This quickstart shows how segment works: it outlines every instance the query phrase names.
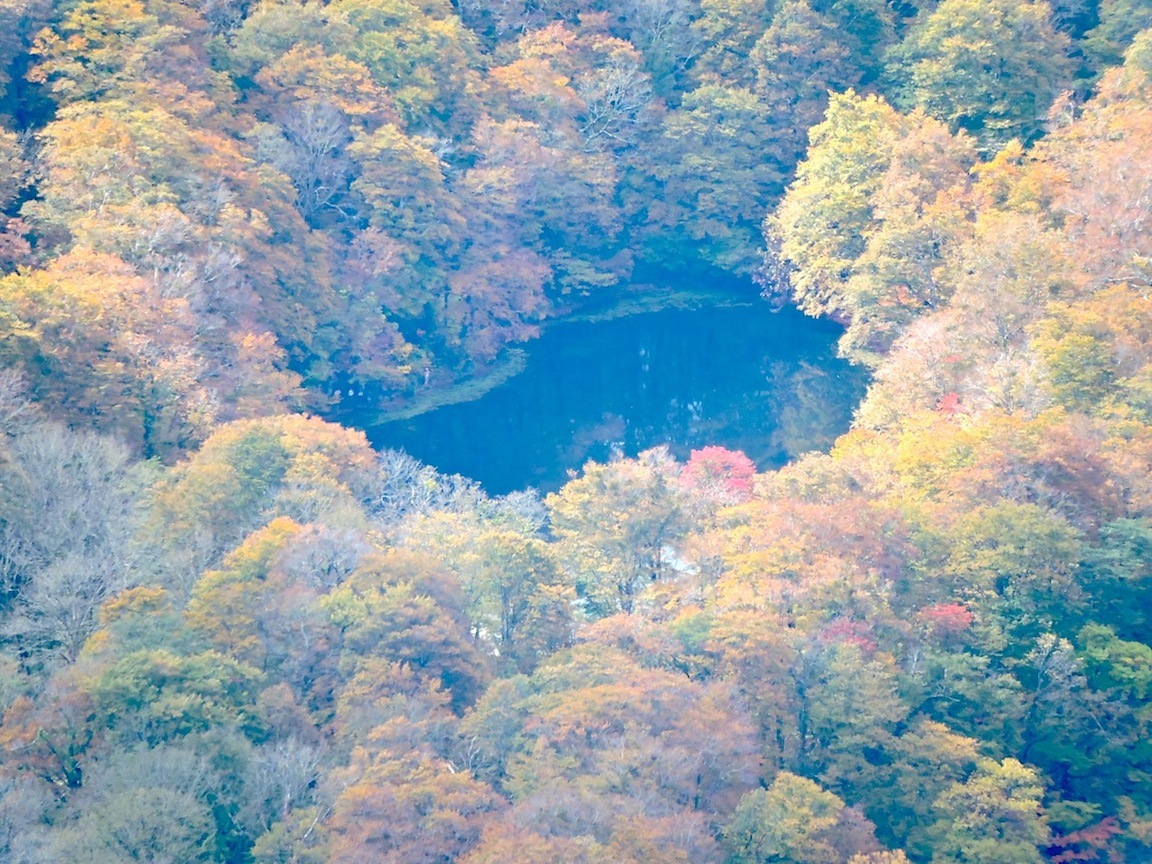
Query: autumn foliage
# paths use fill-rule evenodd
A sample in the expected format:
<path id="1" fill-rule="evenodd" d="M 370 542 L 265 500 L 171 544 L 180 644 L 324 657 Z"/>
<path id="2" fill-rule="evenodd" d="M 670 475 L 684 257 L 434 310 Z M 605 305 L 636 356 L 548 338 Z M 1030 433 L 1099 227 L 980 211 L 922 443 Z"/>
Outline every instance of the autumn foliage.
<path id="1" fill-rule="evenodd" d="M 19 862 L 611 864 L 1118 864 L 1152 857 L 1152 234 L 1152 34 L 1134 3 L 626 0 L 616 3 L 405 0 L 0 0 L 0 860 Z M 552 320 L 613 307 L 638 271 L 702 280 L 718 269 L 762 280 L 768 295 L 844 325 L 841 351 L 874 375 L 851 429 L 829 449 L 763 474 L 746 454 L 705 446 L 680 462 L 663 448 L 585 465 L 546 497 L 530 489 L 500 497 L 396 453 L 380 453 L 332 417 L 419 401 L 496 367 Z"/>

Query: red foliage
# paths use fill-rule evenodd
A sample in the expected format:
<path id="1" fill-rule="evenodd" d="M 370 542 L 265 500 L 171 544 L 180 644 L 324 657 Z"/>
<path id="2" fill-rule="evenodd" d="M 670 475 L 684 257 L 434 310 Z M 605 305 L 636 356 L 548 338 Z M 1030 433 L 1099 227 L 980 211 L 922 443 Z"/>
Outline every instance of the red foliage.
<path id="1" fill-rule="evenodd" d="M 1047 852 L 1053 864 L 1071 864 L 1071 862 L 1097 862 L 1114 860 L 1108 853 L 1112 838 L 1123 831 L 1114 817 L 1107 817 L 1099 822 L 1068 834 L 1056 837 Z"/>
<path id="2" fill-rule="evenodd" d="M 866 655 L 876 650 L 878 644 L 873 640 L 870 626 L 866 622 L 845 618 L 836 618 L 820 630 L 819 639 L 826 644 L 837 643 L 846 643 L 858 646 Z"/>
<path id="3" fill-rule="evenodd" d="M 936 604 L 922 609 L 918 614 L 920 621 L 927 625 L 936 636 L 951 636 L 964 632 L 973 623 L 974 615 L 962 604 L 950 603 L 952 604 Z"/>
<path id="4" fill-rule="evenodd" d="M 949 417 L 954 416 L 962 411 L 960 396 L 955 392 L 946 392 L 939 400 L 936 406 L 936 411 Z"/>
<path id="5" fill-rule="evenodd" d="M 756 467 L 752 460 L 743 453 L 718 446 L 710 446 L 693 451 L 681 474 L 681 478 L 688 489 L 704 493 L 723 503 L 736 503 L 748 500 L 752 493 Z"/>

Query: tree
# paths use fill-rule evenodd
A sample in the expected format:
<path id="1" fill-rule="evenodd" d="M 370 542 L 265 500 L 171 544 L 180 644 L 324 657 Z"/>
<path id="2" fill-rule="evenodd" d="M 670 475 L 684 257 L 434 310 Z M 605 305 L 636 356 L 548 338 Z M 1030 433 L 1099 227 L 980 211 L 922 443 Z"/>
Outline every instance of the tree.
<path id="1" fill-rule="evenodd" d="M 971 775 L 979 757 L 977 740 L 954 733 L 943 724 L 921 717 L 894 742 L 891 770 L 887 782 L 867 790 L 862 804 L 866 813 L 876 821 L 880 839 L 891 846 L 905 849 L 926 860 L 931 854 L 931 838 L 926 836 L 933 822 L 932 806 L 942 792 Z"/>
<path id="2" fill-rule="evenodd" d="M 756 766 L 753 730 L 733 704 L 731 692 L 722 684 L 707 686 L 687 680 L 681 673 L 644 668 L 618 650 L 586 644 L 567 655 L 562 652 L 537 669 L 533 679 L 543 698 L 526 700 L 522 750 L 509 759 L 507 787 L 521 807 L 546 806 L 557 784 L 576 797 L 619 801 L 621 807 L 650 816 L 683 811 L 710 814 L 725 813 L 750 786 Z M 541 814 L 543 823 L 555 819 L 556 830 L 562 830 L 556 817 Z M 592 813 L 588 817 L 593 823 L 603 818 Z M 723 735 L 714 733 L 723 724 Z"/>
<path id="3" fill-rule="evenodd" d="M 678 110 L 669 113 L 665 119 L 662 144 L 669 150 L 649 167 L 664 191 L 649 207 L 649 219 L 659 222 L 661 231 L 683 232 L 705 259 L 719 267 L 747 275 L 759 264 L 759 241 L 755 227 L 766 207 L 782 193 L 787 165 L 781 163 L 776 150 L 764 139 L 778 133 L 769 120 L 768 108 L 751 90 L 707 83 L 686 94 Z"/>
<path id="4" fill-rule="evenodd" d="M 956 251 L 971 235 L 970 170 L 977 159 L 973 140 L 964 134 L 951 135 L 947 128 L 918 111 L 904 118 L 876 99 L 863 100 L 848 94 L 831 99 L 826 120 L 812 130 L 810 152 L 776 213 L 764 222 L 775 266 L 785 265 L 793 297 L 808 314 L 837 314 L 849 319 L 848 329 L 840 342 L 840 352 L 854 361 L 875 365 L 917 317 L 943 309 L 956 287 L 951 265 Z M 781 291 L 784 286 L 769 286 L 769 290 Z"/>
<path id="5" fill-rule="evenodd" d="M 916 669 L 907 682 L 915 688 L 910 694 L 911 701 L 927 717 L 972 740 L 996 741 L 998 746 L 1014 753 L 1023 745 L 1021 729 L 1027 710 L 1027 694 L 1016 676 L 1004 670 L 994 657 L 965 651 L 944 651 L 934 649 L 923 651 L 916 659 Z M 921 846 L 931 844 L 921 838 Z"/>
<path id="6" fill-rule="evenodd" d="M 601 14 L 582 14 L 579 28 L 558 23 L 525 34 L 516 43 L 507 63 L 490 70 L 498 102 L 495 116 L 503 118 L 506 106 L 523 118 L 547 129 L 547 145 L 588 153 L 601 152 L 621 154 L 633 149 L 652 132 L 652 123 L 659 113 L 644 59 L 632 44 L 607 34 L 608 16 Z"/>
<path id="7" fill-rule="evenodd" d="M 859 644 L 850 638 L 828 646 L 813 657 L 803 657 L 802 666 L 795 674 L 801 679 L 804 701 L 801 731 L 810 739 L 802 741 L 798 764 L 820 778 L 822 784 L 856 800 L 862 789 L 879 784 L 877 761 L 883 761 L 877 754 L 894 750 L 894 732 L 907 716 L 907 706 L 898 698 L 896 670 L 881 657 L 867 657 Z"/>
<path id="8" fill-rule="evenodd" d="M 699 497 L 704 504 L 716 507 L 745 502 L 751 498 L 757 466 L 744 453 L 716 446 L 707 446 L 698 450 L 692 450 L 689 458 L 681 472 L 680 481 L 692 495 Z"/>
<path id="9" fill-rule="evenodd" d="M 43 132 L 38 195 L 20 210 L 42 236 L 44 248 L 85 249 L 117 256 L 153 284 L 153 290 L 170 303 L 186 303 L 194 323 L 197 353 L 205 360 L 205 372 L 225 404 L 224 417 L 235 416 L 235 403 L 241 395 L 250 398 L 262 389 L 243 380 L 259 370 L 279 372 L 262 381 L 281 405 L 290 398 L 291 386 L 283 387 L 284 365 L 291 358 L 315 384 L 327 379 L 345 332 L 332 321 L 341 298 L 331 282 L 327 239 L 311 231 L 294 206 L 295 191 L 289 179 L 270 167 L 254 163 L 239 137 L 219 129 L 210 105 L 192 117 L 154 103 L 125 96 L 99 103 L 81 102 L 64 107 Z M 253 347 L 245 337 L 268 333 L 275 344 L 263 352 L 264 369 L 241 349 Z"/>
<path id="10" fill-rule="evenodd" d="M 621 35 L 637 48 L 643 56 L 645 66 L 652 77 L 654 89 L 668 99 L 683 88 L 685 76 L 702 47 L 702 37 L 692 25 L 698 17 L 700 4 L 694 0 L 631 0 L 622 6 L 623 27 Z"/>
<path id="11" fill-rule="evenodd" d="M 488 675 L 486 664 L 470 638 L 470 626 L 464 610 L 464 601 L 458 582 L 435 561 L 423 554 L 394 549 L 387 554 L 368 559 L 344 583 L 324 597 L 321 604 L 343 635 L 343 663 L 350 671 L 371 656 L 404 663 L 452 694 L 453 709 L 460 712 L 477 698 Z"/>
<path id="12" fill-rule="evenodd" d="M 795 179 L 774 214 L 763 223 L 770 247 L 778 247 L 780 260 L 790 269 L 788 277 L 795 302 L 806 314 L 819 315 L 844 311 L 843 285 L 875 228 L 872 195 L 880 188 L 891 161 L 895 142 L 907 131 L 907 121 L 876 96 L 859 96 L 852 91 L 831 97 L 824 121 L 810 130 L 808 158 L 798 166 Z"/>
<path id="13" fill-rule="evenodd" d="M 243 799 L 238 809 L 237 820 L 252 837 L 265 833 L 278 821 L 288 820 L 294 812 L 308 810 L 312 800 L 312 793 L 323 773 L 324 754 L 321 749 L 291 738 L 266 743 L 254 750 L 243 777 Z"/>
<path id="14" fill-rule="evenodd" d="M 178 864 L 182 862 L 211 862 L 214 858 L 215 830 L 207 804 L 187 794 L 161 788 L 137 788 L 112 794 L 92 806 L 72 825 L 53 834 L 51 851 L 62 860 L 84 860 L 99 864 L 114 864 L 126 860 L 135 860 L 157 864 Z"/>
<path id="15" fill-rule="evenodd" d="M 665 572 L 664 547 L 681 532 L 679 492 L 674 483 L 674 464 L 665 452 L 653 449 L 634 459 L 602 464 L 588 462 L 580 479 L 574 479 L 545 500 L 551 515 L 551 527 L 561 543 L 561 557 L 575 581 L 578 596 L 589 613 L 598 617 L 617 611 L 632 612 L 638 595 L 647 583 L 659 579 Z"/>
<path id="16" fill-rule="evenodd" d="M 306 807 L 294 812 L 284 819 L 273 824 L 269 830 L 257 838 L 251 849 L 252 859 L 256 864 L 324 864 L 327 860 L 327 837 L 321 818 L 324 814 L 319 807 Z"/>
<path id="17" fill-rule="evenodd" d="M 121 742 L 144 741 L 155 744 L 218 727 L 233 727 L 256 738 L 262 730 L 262 723 L 256 712 L 256 689 L 262 678 L 259 671 L 213 650 L 185 657 L 160 649 L 136 651 L 118 659 L 104 670 L 89 686 L 97 720 Z"/>
<path id="18" fill-rule="evenodd" d="M 288 564 L 294 548 L 307 540 L 300 525 L 281 516 L 255 532 L 226 557 L 220 569 L 206 572 L 195 583 L 184 614 L 184 625 L 213 648 L 263 671 L 274 679 L 291 682 L 305 698 L 324 698 L 311 692 L 316 681 L 322 682 L 333 673 L 334 662 L 326 662 L 337 636 L 317 604 L 321 587 L 298 570 L 294 574 Z"/>
<path id="19" fill-rule="evenodd" d="M 511 818 L 543 835 L 603 838 L 625 830 L 628 823 L 673 816 L 668 843 L 690 849 L 697 841 L 685 835 L 730 808 L 753 781 L 756 760 L 753 730 L 743 717 L 731 690 L 722 683 L 703 684 L 686 679 L 681 672 L 648 668 L 613 644 L 583 644 L 549 657 L 529 678 L 519 676 L 496 683 L 461 725 L 461 760 L 516 801 Z M 661 830 L 654 823 L 640 830 Z"/>
<path id="20" fill-rule="evenodd" d="M 464 256 L 459 270 L 449 276 L 449 289 L 444 312 L 446 333 L 452 341 L 460 342 L 466 356 L 482 362 L 494 360 L 508 343 L 525 341 L 539 334 L 537 322 L 545 317 L 550 307 L 545 295 L 545 288 L 553 272 L 546 261 L 535 253 L 501 244 L 492 249 L 474 245 Z"/>
<path id="21" fill-rule="evenodd" d="M 530 673 L 539 662 L 571 639 L 571 602 L 574 598 L 571 586 L 565 584 L 549 544 L 507 526 L 486 524 L 462 514 L 437 513 L 414 521 L 404 540 L 407 547 L 435 555 L 457 574 L 468 602 L 468 614 L 477 638 L 489 644 L 502 669 Z"/>
<path id="22" fill-rule="evenodd" d="M 71 794 L 83 786 L 88 756 L 102 744 L 95 721 L 93 700 L 84 687 L 77 682 L 73 666 L 53 673 L 37 691 L 18 695 L 5 707 L 0 732 L 0 741 L 5 753 L 2 776 L 34 780 L 33 790 L 39 790 L 58 800 L 60 793 Z"/>
<path id="23" fill-rule="evenodd" d="M 259 125 L 250 135 L 257 142 L 258 156 L 289 176 L 296 189 L 296 205 L 310 225 L 320 228 L 355 224 L 363 205 L 348 188 L 354 177 L 354 165 L 346 149 L 353 139 L 353 130 L 374 129 L 381 124 L 398 120 L 387 92 L 375 82 L 367 68 L 340 55 L 327 55 L 320 46 L 297 47 L 262 69 L 256 76 L 270 104 L 267 110 L 273 122 Z"/>
<path id="24" fill-rule="evenodd" d="M 1118 519 L 1101 525 L 1098 541 L 1085 551 L 1085 585 L 1091 596 L 1093 613 L 1098 620 L 1106 621 L 1121 639 L 1133 639 L 1146 632 L 1149 605 L 1147 595 L 1150 585 L 1148 544 L 1152 542 L 1152 527 L 1145 519 Z"/>
<path id="25" fill-rule="evenodd" d="M 792 632 L 773 611 L 763 609 L 761 604 L 744 603 L 729 609 L 722 599 L 703 622 L 708 626 L 700 652 L 711 662 L 706 666 L 731 686 L 747 703 L 750 716 L 757 728 L 759 743 L 767 768 L 779 770 L 795 764 L 807 744 L 805 740 L 803 696 L 795 672 L 799 659 Z"/>
<path id="26" fill-rule="evenodd" d="M 771 25 L 758 40 L 750 56 L 756 75 L 755 90 L 772 111 L 773 124 L 782 127 L 781 135 L 790 148 L 780 155 L 786 165 L 791 166 L 798 162 L 807 145 L 807 130 L 819 122 L 828 104 L 829 91 L 836 93 L 867 85 L 879 76 L 884 50 L 896 39 L 892 9 L 871 0 L 837 0 L 833 2 L 796 0 L 781 5 L 774 14 Z"/>
<path id="27" fill-rule="evenodd" d="M 1152 82 L 1152 34 L 1141 33 L 1127 52 L 1124 66 L 1109 71 L 1098 84 L 1099 93 L 1075 122 L 1063 122 L 1043 147 L 1052 158 L 1039 164 L 1056 172 L 1042 173 L 1030 183 L 1048 201 L 1055 217 L 1060 220 L 1064 235 L 1075 245 L 1077 270 L 1086 276 L 1091 287 L 1097 290 L 1127 278 L 1140 285 L 1148 279 L 1143 263 L 1152 250 L 1147 244 L 1146 215 L 1140 203 L 1147 194 L 1146 143 L 1152 135 L 1152 114 L 1148 109 L 1148 96 Z"/>
<path id="28" fill-rule="evenodd" d="M 488 786 L 463 773 L 454 772 L 449 764 L 420 753 L 403 753 L 355 748 L 350 766 L 341 773 L 347 779 L 326 826 L 331 845 L 327 860 L 333 864 L 349 864 L 364 860 L 366 855 L 386 864 L 418 864 L 429 861 L 454 861 L 464 855 L 478 841 L 483 825 L 502 808 L 503 802 Z"/>
<path id="29" fill-rule="evenodd" d="M 398 242 L 404 264 L 405 290 L 397 295 L 400 304 L 389 311 L 417 319 L 429 303 L 433 309 L 438 305 L 436 293 L 443 290 L 443 275 L 436 272 L 446 258 L 451 259 L 460 248 L 463 223 L 459 202 L 447 188 L 444 164 L 435 151 L 434 140 L 409 135 L 393 124 L 385 124 L 372 133 L 359 136 L 347 150 L 357 164 L 357 177 L 351 188 L 367 203 L 368 224 Z M 430 285 L 421 284 L 420 275 L 425 276 Z"/>
<path id="30" fill-rule="evenodd" d="M 26 227 L 16 216 L 15 207 L 21 195 L 32 183 L 31 165 L 25 158 L 22 145 L 16 134 L 0 129 L 0 202 L 0 274 L 11 272 L 21 265 L 30 263 L 31 248 L 25 235 Z M 0 23 L 4 12 L 0 8 Z M 0 83 L 4 76 L 0 72 Z"/>
<path id="31" fill-rule="evenodd" d="M 801 160 L 808 145 L 808 130 L 819 123 L 826 111 L 830 92 L 842 92 L 860 85 L 866 72 L 848 44 L 842 21 L 817 12 L 810 3 L 798 0 L 782 4 L 773 17 L 772 24 L 755 44 L 749 57 L 756 74 L 754 90 L 768 110 L 768 121 L 773 128 L 773 144 L 779 151 L 774 155 L 787 173 Z"/>
<path id="32" fill-rule="evenodd" d="M 144 564 L 132 543 L 132 534 L 139 526 L 141 496 L 146 474 L 132 468 L 128 449 L 114 440 L 88 432 L 72 432 L 51 423 L 34 426 L 6 443 L 6 462 L 0 473 L 0 577 L 7 614 L 3 627 L 4 635 L 15 642 L 25 654 L 40 661 L 75 660 L 88 636 L 97 628 L 99 606 L 112 595 L 141 578 Z"/>
<path id="33" fill-rule="evenodd" d="M 212 398 L 200 380 L 206 373 L 194 344 L 194 324 L 186 302 L 163 296 L 154 285 L 136 276 L 124 262 L 110 255 L 80 251 L 55 259 L 45 270 L 26 271 L 0 278 L 0 356 L 25 374 L 30 394 L 61 421 L 119 434 L 145 455 L 168 455 L 199 440 L 213 419 Z"/>
<path id="34" fill-rule="evenodd" d="M 411 665 L 370 656 L 361 661 L 357 672 L 341 688 L 337 697 L 333 727 L 346 747 L 385 748 L 399 752 L 425 750 L 440 756 L 450 756 L 460 720 L 452 713 L 451 694 L 443 689 L 438 680 L 429 680 L 423 671 Z"/>
<path id="35" fill-rule="evenodd" d="M 790 861 L 799 864 L 835 864 L 845 859 L 844 852 L 861 851 L 840 849 L 836 830 L 846 807 L 841 799 L 811 781 L 787 772 L 780 772 L 767 789 L 761 789 L 745 794 L 723 830 L 724 843 L 733 864 L 779 864 Z"/>
<path id="36" fill-rule="evenodd" d="M 563 861 L 567 864 L 593 864 L 606 860 L 604 846 L 588 836 L 575 837 L 551 836 L 516 827 L 507 820 L 500 820 L 486 827 L 479 844 L 462 859 L 463 864 L 500 864 L 513 859 L 522 864 L 549 864 L 556 861 Z M 612 858 L 616 864 L 630 863 L 632 859 Z"/>
<path id="37" fill-rule="evenodd" d="M 149 102 L 162 105 L 204 108 L 204 94 L 214 89 L 197 37 L 204 37 L 205 21 L 186 5 L 168 0 L 83 0 L 69 7 L 58 21 L 38 34 L 32 52 L 41 59 L 30 71 L 29 80 L 48 83 L 58 103 L 96 102 L 106 98 L 132 98 L 147 93 Z"/>
<path id="38" fill-rule="evenodd" d="M 1053 100 L 1070 83 L 1071 67 L 1067 58 L 1068 38 L 1054 29 L 1048 3 L 1014 0 L 979 2 L 972 0 L 945 0 L 931 12 L 918 17 L 901 44 L 893 50 L 889 70 L 898 104 L 905 108 L 919 107 L 956 130 L 963 129 L 978 138 L 985 153 L 994 153 L 1013 138 L 1029 140 L 1038 134 Z"/>
<path id="39" fill-rule="evenodd" d="M 1087 624 L 1077 635 L 1076 640 L 1088 680 L 1094 689 L 1106 694 L 1112 699 L 1110 724 L 1115 726 L 1113 734 L 1118 733 L 1133 742 L 1121 758 L 1123 762 L 1133 761 L 1144 762 L 1147 758 L 1135 741 L 1142 740 L 1147 731 L 1148 720 L 1143 707 L 1152 688 L 1152 648 L 1143 642 L 1120 639 L 1110 627 L 1098 624 Z"/>
<path id="40" fill-rule="evenodd" d="M 1139 32 L 1152 25 L 1152 10 L 1144 0 L 1103 0 L 1098 7 L 1096 26 L 1086 33 L 1083 42 L 1085 52 L 1092 62 L 1094 68 L 1098 71 L 1122 63 L 1127 49 Z"/>
<path id="41" fill-rule="evenodd" d="M 112 660 L 135 651 L 160 649 L 165 647 L 182 651 L 194 650 L 199 643 L 185 628 L 171 593 L 163 588 L 136 586 L 119 591 L 104 602 L 99 611 L 99 629 L 90 636 L 82 650 L 82 657 L 99 661 Z"/>
<path id="42" fill-rule="evenodd" d="M 259 420 L 239 421 L 218 427 L 195 454 L 175 468 L 154 491 L 153 524 L 164 528 L 151 534 L 170 557 L 168 578 L 186 583 L 177 586 L 187 591 L 204 570 L 217 565 L 220 555 L 237 546 L 248 533 L 279 515 L 320 504 L 306 501 L 312 491 L 332 501 L 324 510 L 325 519 L 342 512 L 355 519 L 361 502 L 369 500 L 376 474 L 376 457 L 363 434 L 307 415 L 287 415 Z"/>
<path id="43" fill-rule="evenodd" d="M 482 119 L 475 129 L 474 144 L 480 160 L 464 176 L 461 191 L 473 212 L 467 227 L 477 248 L 473 260 L 495 270 L 501 277 L 494 287 L 505 289 L 494 296 L 482 297 L 481 313 L 490 304 L 493 317 L 533 323 L 551 312 L 539 296 L 543 287 L 552 296 L 589 292 L 615 283 L 624 267 L 611 257 L 616 254 L 621 215 L 614 199 L 617 171 L 610 157 L 593 146 L 585 147 L 576 116 L 535 122 L 513 119 L 497 123 Z M 524 272 L 501 272 L 515 262 Z M 563 66 L 545 73 L 563 77 Z M 524 252 L 514 251 L 516 246 L 526 247 Z M 508 258 L 503 267 L 495 262 Z"/>
<path id="44" fill-rule="evenodd" d="M 1040 356 L 1048 370 L 1047 383 L 1055 400 L 1070 410 L 1104 417 L 1148 416 L 1147 382 L 1152 371 L 1152 358 L 1145 349 L 1148 334 L 1152 333 L 1152 320 L 1138 288 L 1131 284 L 1118 284 L 1098 291 L 1085 298 L 1065 303 L 1053 303 L 1044 318 L 1033 325 L 1031 346 Z"/>
<path id="45" fill-rule="evenodd" d="M 29 776 L 13 776 L 0 774 L 0 853 L 12 860 L 19 860 L 23 857 L 28 857 L 27 847 L 36 848 L 44 838 L 38 829 L 45 824 L 52 807 L 52 796 L 46 785 Z"/>
<path id="46" fill-rule="evenodd" d="M 933 808 L 940 815 L 934 827 L 933 864 L 1038 864 L 1043 861 L 1041 850 L 1050 837 L 1041 801 L 1044 792 L 1043 781 L 1035 770 L 1009 757 L 999 762 L 981 758 L 975 772 L 964 782 L 954 784 L 940 795 Z"/>
<path id="47" fill-rule="evenodd" d="M 277 63 L 280 58 L 294 51 L 311 54 L 311 49 L 320 48 L 327 56 L 348 55 L 340 49 L 355 39 L 355 32 L 348 25 L 325 14 L 326 8 L 318 4 L 271 2 L 257 4 L 249 10 L 240 26 L 229 34 L 225 59 L 229 69 L 237 79 L 255 80 L 262 70 Z"/>
<path id="48" fill-rule="evenodd" d="M 19 74 L 21 68 L 30 58 L 28 53 L 35 36 L 48 21 L 52 13 L 51 0 L 0 0 L 0 71 L 0 113 L 20 119 L 13 125 L 22 126 L 22 120 L 33 114 L 33 104 L 28 98 L 27 82 L 21 80 Z M 13 71 L 17 72 L 15 79 L 10 75 Z"/>
<path id="49" fill-rule="evenodd" d="M 1084 602 L 1077 575 L 1082 549 L 1079 534 L 1064 520 L 1033 505 L 1023 505 L 1006 502 L 976 511 L 957 525 L 958 537 L 965 538 L 954 547 L 945 571 L 954 582 L 956 593 L 990 618 L 988 623 L 1003 627 L 1018 640 L 1014 648 L 1031 643 L 1041 629 L 1049 629 L 1054 621 L 1067 619 Z"/>
<path id="50" fill-rule="evenodd" d="M 368 68 L 378 83 L 389 90 L 407 130 L 427 129 L 434 133 L 462 139 L 476 116 L 481 85 L 476 69 L 478 62 L 475 36 L 461 23 L 450 4 L 433 0 L 417 3 L 400 0 L 340 0 L 327 7 L 327 17 L 351 28 L 356 37 L 344 49 L 345 53 Z"/>
<path id="51" fill-rule="evenodd" d="M 1108 318 L 1087 309 L 1074 307 L 1056 311 L 1044 321 L 1039 336 L 1033 340 L 1033 345 L 1046 362 L 1050 371 L 1049 384 L 1056 400 L 1070 409 L 1090 411 L 1106 399 L 1114 387 L 1117 373 L 1111 328 Z"/>
<path id="52" fill-rule="evenodd" d="M 699 16 L 693 21 L 692 26 L 702 43 L 700 51 L 692 70 L 692 76 L 699 84 L 718 84 L 722 82 L 731 82 L 738 86 L 750 84 L 751 72 L 747 59 L 757 40 L 769 25 L 772 18 L 772 7 L 763 0 L 701 0 Z"/>
<path id="53" fill-rule="evenodd" d="M 951 135 L 944 126 L 916 112 L 909 119 L 909 130 L 894 145 L 890 164 L 878 189 L 869 198 L 876 224 L 843 289 L 844 307 L 852 320 L 840 343 L 840 352 L 852 359 L 875 364 L 916 318 L 944 308 L 953 293 L 953 281 L 948 267 L 957 247 L 970 235 L 967 175 L 977 160 L 973 141 L 966 134 Z"/>

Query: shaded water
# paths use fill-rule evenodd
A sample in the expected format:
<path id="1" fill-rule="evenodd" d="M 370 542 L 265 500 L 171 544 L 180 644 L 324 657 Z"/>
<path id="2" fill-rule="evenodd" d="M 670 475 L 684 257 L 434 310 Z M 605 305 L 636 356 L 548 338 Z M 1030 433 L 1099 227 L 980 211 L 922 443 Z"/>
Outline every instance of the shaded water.
<path id="1" fill-rule="evenodd" d="M 525 371 L 474 401 L 446 406 L 417 416 L 367 429 L 370 440 L 378 448 L 401 448 L 444 473 L 458 473 L 479 481 L 491 495 L 532 486 L 545 491 L 556 489 L 587 460 L 606 461 L 613 453 L 632 454 L 662 444 L 682 459 L 693 449 L 712 444 L 742 450 L 762 468 L 777 467 L 802 452 L 825 448 L 846 429 L 866 383 L 862 372 L 834 356 L 839 327 L 787 309 L 777 312 L 758 298 L 744 305 L 651 312 L 606 321 L 557 324 L 529 346 Z"/>

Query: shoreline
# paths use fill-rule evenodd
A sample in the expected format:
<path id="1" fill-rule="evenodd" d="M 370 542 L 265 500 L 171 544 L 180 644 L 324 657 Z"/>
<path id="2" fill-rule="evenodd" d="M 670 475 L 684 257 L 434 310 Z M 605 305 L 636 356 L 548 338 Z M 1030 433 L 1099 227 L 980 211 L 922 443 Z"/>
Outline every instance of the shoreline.
<path id="1" fill-rule="evenodd" d="M 549 319 L 540 323 L 540 335 L 531 340 L 506 349 L 478 374 L 470 375 L 447 386 L 430 390 L 393 409 L 365 409 L 360 417 L 371 415 L 371 421 L 352 424 L 357 428 L 369 429 L 407 420 L 443 407 L 477 400 L 521 374 L 527 366 L 530 347 L 552 328 L 569 324 L 592 324 L 672 310 L 689 311 L 706 308 L 725 308 L 754 305 L 760 295 L 741 296 L 719 290 L 688 290 L 660 289 L 645 284 L 631 296 L 621 297 L 602 309 Z M 344 414 L 336 419 L 347 425 L 348 417 Z"/>

